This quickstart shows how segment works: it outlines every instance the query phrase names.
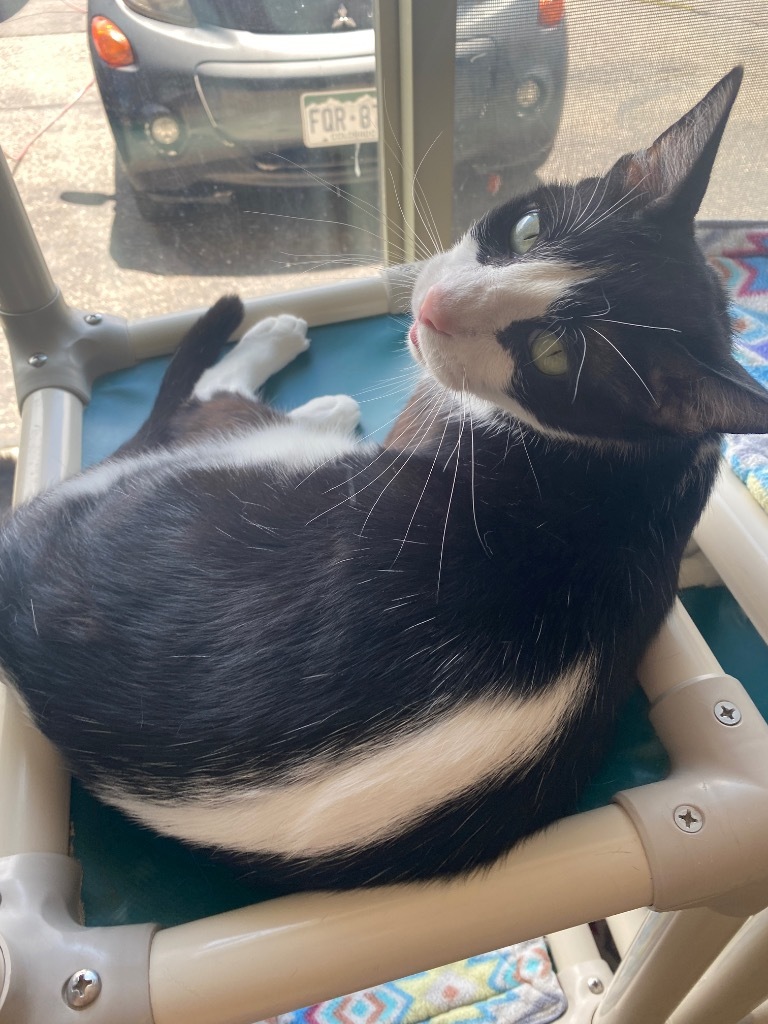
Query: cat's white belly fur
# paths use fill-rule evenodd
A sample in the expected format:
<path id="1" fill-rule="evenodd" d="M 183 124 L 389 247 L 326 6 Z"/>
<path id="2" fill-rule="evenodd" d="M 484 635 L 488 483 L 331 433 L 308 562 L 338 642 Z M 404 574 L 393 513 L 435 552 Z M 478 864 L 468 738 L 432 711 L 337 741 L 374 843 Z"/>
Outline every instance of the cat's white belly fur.
<path id="1" fill-rule="evenodd" d="M 283 784 L 233 792 L 225 788 L 184 802 L 153 802 L 146 798 L 128 798 L 116 792 L 101 792 L 105 799 L 156 830 L 201 844 L 239 852 L 258 852 L 292 857 L 315 856 L 349 848 L 364 847 L 397 835 L 428 812 L 462 793 L 514 771 L 521 771 L 544 755 L 547 747 L 582 704 L 590 686 L 592 667 L 588 662 L 575 665 L 556 680 L 544 693 L 523 697 L 485 698 L 464 706 L 417 731 L 410 732 L 372 751 L 352 751 L 342 759 L 315 758 Z"/>
<path id="2" fill-rule="evenodd" d="M 317 427 L 298 421 L 261 427 L 213 440 L 182 444 L 175 448 L 154 450 L 137 455 L 101 463 L 82 474 L 65 481 L 46 494 L 47 501 L 60 505 L 70 500 L 86 497 L 96 498 L 106 494 L 116 486 L 133 482 L 144 490 L 151 482 L 189 471 L 214 471 L 219 469 L 268 467 L 278 471 L 282 468 L 286 473 L 307 472 L 362 447 L 353 437 L 341 433 L 317 431 Z"/>

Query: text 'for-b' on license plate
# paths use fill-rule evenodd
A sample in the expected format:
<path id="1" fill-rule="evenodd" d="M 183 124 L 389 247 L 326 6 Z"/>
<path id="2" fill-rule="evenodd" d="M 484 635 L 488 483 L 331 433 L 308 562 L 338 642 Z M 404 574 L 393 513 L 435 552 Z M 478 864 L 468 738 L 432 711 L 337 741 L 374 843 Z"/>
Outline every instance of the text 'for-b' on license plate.
<path id="1" fill-rule="evenodd" d="M 369 90 L 344 90 L 334 92 L 306 93 L 301 95 L 301 112 L 304 144 L 310 148 L 378 141 L 377 94 Z"/>

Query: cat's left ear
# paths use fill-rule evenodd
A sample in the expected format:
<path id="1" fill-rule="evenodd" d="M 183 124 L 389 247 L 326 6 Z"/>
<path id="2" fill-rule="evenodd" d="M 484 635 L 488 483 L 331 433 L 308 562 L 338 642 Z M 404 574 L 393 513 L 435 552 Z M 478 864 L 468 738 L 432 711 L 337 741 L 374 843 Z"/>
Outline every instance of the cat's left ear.
<path id="1" fill-rule="evenodd" d="M 768 391 L 756 381 L 731 357 L 721 366 L 715 367 L 702 363 L 681 346 L 671 342 L 666 353 L 666 366 L 657 368 L 660 373 L 651 373 L 651 386 L 659 401 L 651 413 L 651 418 L 676 432 L 698 435 L 711 432 L 726 433 L 768 433 Z"/>
<path id="2" fill-rule="evenodd" d="M 649 195 L 648 212 L 662 212 L 687 221 L 693 220 L 703 199 L 726 123 L 743 78 L 743 67 L 736 66 L 714 86 L 698 104 L 657 138 L 649 148 L 620 158 L 613 171 L 625 177 L 625 191 L 637 188 Z"/>

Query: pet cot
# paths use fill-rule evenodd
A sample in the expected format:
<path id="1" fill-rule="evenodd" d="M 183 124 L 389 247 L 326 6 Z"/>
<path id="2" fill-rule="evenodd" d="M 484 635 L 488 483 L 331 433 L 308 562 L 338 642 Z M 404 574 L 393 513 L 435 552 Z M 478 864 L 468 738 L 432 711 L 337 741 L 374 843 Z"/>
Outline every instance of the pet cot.
<path id="1" fill-rule="evenodd" d="M 88 865 L 104 831 L 115 826 L 77 789 L 71 799 L 81 822 L 70 837 L 70 784 L 52 748 L 26 723 L 12 695 L 5 691 L 0 732 L 0 1023 L 86 1020 L 118 1024 L 246 1024 L 270 1015 L 545 932 L 569 1003 L 566 1022 L 694 1024 L 768 1020 L 768 972 L 762 967 L 768 954 L 768 729 L 757 705 L 767 706 L 762 677 L 768 657 L 743 620 L 736 621 L 756 655 L 738 670 L 749 690 L 721 668 L 736 659 L 705 596 L 695 592 L 685 599 L 711 639 L 717 658 L 679 603 L 639 669 L 652 723 L 669 756 L 670 767 L 635 756 L 629 764 L 615 756 L 589 808 L 532 838 L 492 870 L 467 880 L 346 893 L 285 897 L 246 906 L 239 891 L 218 896 L 218 914 L 202 899 L 194 909 L 201 919 L 175 922 L 161 892 L 179 884 L 172 874 L 157 886 L 149 871 L 155 859 L 180 872 L 177 853 L 152 843 L 143 859 L 122 832 L 117 838 L 118 874 L 130 860 L 139 868 L 137 881 L 102 875 L 103 886 L 153 890 L 155 905 L 127 911 L 121 898 L 112 916 L 100 920 L 88 889 L 97 867 L 87 865 L 83 893 L 88 925 L 81 925 L 81 872 L 70 848 Z M 198 313 L 192 312 L 131 323 L 68 308 L 52 281 L 4 161 L 0 156 L 3 245 L 0 249 L 0 307 L 15 366 L 23 419 L 15 499 L 21 501 L 112 449 L 141 419 L 167 356 Z M 405 310 L 408 268 L 392 268 L 372 278 L 246 302 L 246 324 L 286 310 L 309 320 L 316 356 L 289 368 L 277 384 L 275 399 L 290 404 L 329 390 L 356 390 L 404 365 L 396 316 Z M 725 473 L 695 539 L 767 641 L 764 567 L 768 558 L 768 528 L 743 488 Z M 622 962 L 613 978 L 583 922 L 607 918 Z M 364 361 L 350 367 L 361 319 L 371 340 Z M 383 429 L 395 399 L 388 410 L 365 405 L 367 430 Z M 212 885 L 192 860 L 181 885 Z M 410 67 L 410 74 L 430 76 L 430 67 Z M 635 743 L 641 752 L 649 744 L 646 732 Z"/>

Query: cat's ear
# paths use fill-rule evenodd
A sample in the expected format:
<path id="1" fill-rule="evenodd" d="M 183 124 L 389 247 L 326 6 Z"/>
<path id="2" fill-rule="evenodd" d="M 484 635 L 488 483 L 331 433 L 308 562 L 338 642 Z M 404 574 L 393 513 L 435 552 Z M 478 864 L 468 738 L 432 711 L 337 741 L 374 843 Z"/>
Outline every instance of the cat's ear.
<path id="1" fill-rule="evenodd" d="M 743 67 L 736 66 L 714 86 L 696 106 L 659 136 L 650 148 L 622 157 L 612 171 L 624 177 L 624 190 L 641 189 L 649 198 L 648 212 L 663 212 L 686 221 L 692 221 L 698 210 L 707 188 L 711 172 L 727 120 L 743 78 Z"/>
<path id="2" fill-rule="evenodd" d="M 667 350 L 666 366 L 657 368 L 658 373 L 651 373 L 652 389 L 660 401 L 651 413 L 651 418 L 676 432 L 697 435 L 710 432 L 729 433 L 768 433 L 768 391 L 756 381 L 732 358 L 716 367 L 702 363 L 680 345 L 673 342 Z"/>

